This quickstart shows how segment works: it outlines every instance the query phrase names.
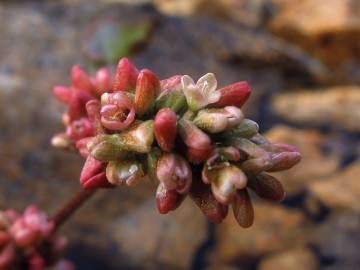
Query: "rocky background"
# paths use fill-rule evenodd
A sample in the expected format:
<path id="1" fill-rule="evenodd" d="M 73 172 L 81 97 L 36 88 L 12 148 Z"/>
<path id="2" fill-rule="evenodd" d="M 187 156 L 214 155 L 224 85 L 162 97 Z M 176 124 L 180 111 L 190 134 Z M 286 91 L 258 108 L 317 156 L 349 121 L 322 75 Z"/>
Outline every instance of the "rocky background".
<path id="1" fill-rule="evenodd" d="M 355 0 L 177 0 L 17 1 L 0 1 L 0 209 L 12 207 L 21 210 L 32 201 L 53 214 L 59 205 L 79 189 L 78 179 L 82 160 L 74 154 L 60 152 L 51 148 L 49 142 L 52 135 L 61 130 L 60 117 L 63 108 L 51 95 L 52 85 L 69 83 L 69 70 L 76 62 L 89 71 L 101 64 L 114 65 L 119 57 L 127 55 L 140 67 L 150 67 L 162 78 L 175 74 L 188 74 L 196 78 L 210 71 L 215 73 L 221 85 L 248 79 L 254 91 L 245 108 L 248 117 L 258 121 L 262 130 L 271 140 L 293 144 L 299 148 L 303 156 L 301 164 L 291 170 L 277 175 L 285 186 L 288 194 L 287 199 L 280 205 L 256 201 L 255 223 L 251 229 L 241 229 L 230 215 L 221 226 L 209 224 L 191 201 L 185 201 L 180 209 L 168 215 L 160 216 L 155 208 L 154 187 L 120 188 L 109 191 L 101 191 L 64 226 L 62 231 L 71 241 L 66 257 L 72 260 L 80 269 L 185 269 L 310 270 L 351 270 L 360 268 L 360 158 L 360 1 Z"/>

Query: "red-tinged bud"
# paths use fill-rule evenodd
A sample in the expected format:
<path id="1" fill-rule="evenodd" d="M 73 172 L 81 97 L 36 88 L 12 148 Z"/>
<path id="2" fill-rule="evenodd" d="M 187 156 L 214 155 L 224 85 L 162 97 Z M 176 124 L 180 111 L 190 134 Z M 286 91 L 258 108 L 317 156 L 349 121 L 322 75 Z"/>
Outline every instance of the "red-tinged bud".
<path id="1" fill-rule="evenodd" d="M 97 134 L 99 134 L 104 133 L 104 129 L 101 123 L 101 112 L 100 114 L 101 108 L 101 104 L 99 100 L 96 100 L 95 99 L 88 101 L 86 104 L 86 110 L 88 118 L 95 130 Z"/>
<path id="2" fill-rule="evenodd" d="M 155 137 L 159 146 L 162 150 L 170 152 L 173 149 L 176 135 L 177 133 L 177 117 L 175 112 L 168 108 L 163 108 L 165 109 L 162 109 L 156 114 L 154 122 L 154 129 Z"/>
<path id="3" fill-rule="evenodd" d="M 94 98 L 92 94 L 86 91 L 82 90 L 72 90 L 72 94 L 71 99 L 69 105 L 69 111 L 68 113 L 71 121 L 81 118 L 81 117 L 86 115 L 86 103 Z"/>
<path id="4" fill-rule="evenodd" d="M 241 189 L 243 190 L 238 190 L 235 199 L 234 203 L 232 204 L 233 212 L 235 218 L 240 226 L 244 228 L 248 228 L 249 227 L 253 224 L 254 220 L 254 211 L 249 194 L 248 195 L 247 189 Z"/>
<path id="5" fill-rule="evenodd" d="M 106 176 L 109 182 L 115 185 L 122 185 L 133 186 L 137 184 L 144 175 L 141 163 L 133 159 L 126 160 L 110 161 L 106 168 Z"/>
<path id="6" fill-rule="evenodd" d="M 134 91 L 139 73 L 139 72 L 134 65 L 130 63 L 130 61 L 126 58 L 122 58 L 119 62 L 118 64 L 112 89 L 114 92 L 117 91 Z"/>
<path id="7" fill-rule="evenodd" d="M 189 121 L 184 119 L 180 119 L 179 122 L 179 133 L 182 139 L 187 146 L 192 149 L 203 150 L 207 150 L 211 148 L 211 141 L 209 136 L 197 127 L 193 123 Z"/>
<path id="8" fill-rule="evenodd" d="M 84 138 L 77 141 L 76 142 L 75 146 L 78 151 L 80 155 L 81 156 L 86 159 L 89 155 L 90 153 L 87 147 L 87 146 L 92 139 L 92 137 L 86 137 L 88 138 Z"/>
<path id="9" fill-rule="evenodd" d="M 187 156 L 192 163 L 195 164 L 199 164 L 204 161 L 208 159 L 211 155 L 213 150 L 211 146 L 209 148 L 205 149 L 196 149 L 188 147 L 187 150 Z"/>
<path id="10" fill-rule="evenodd" d="M 94 91 L 94 87 L 88 75 L 77 65 L 76 65 L 72 67 L 71 74 L 72 85 L 77 89 L 80 90 L 84 90 L 90 92 Z"/>
<path id="11" fill-rule="evenodd" d="M 147 69 L 143 69 L 139 74 L 136 84 L 135 98 L 134 103 L 136 114 L 139 116 L 141 116 L 152 110 L 155 100 L 155 99 L 159 93 L 160 89 L 160 82 L 156 75 L 151 71 Z"/>
<path id="12" fill-rule="evenodd" d="M 271 159 L 270 159 L 267 154 L 266 156 L 258 158 L 250 159 L 247 160 L 242 163 L 241 166 L 240 166 L 243 171 L 250 174 L 257 174 L 263 171 L 265 171 L 269 170 L 272 166 Z"/>
<path id="13" fill-rule="evenodd" d="M 79 140 L 87 137 L 91 137 L 95 135 L 95 131 L 93 126 L 89 120 L 88 118 L 81 118 L 81 119 L 73 121 L 70 126 L 67 127 L 66 132 L 67 136 L 73 141 L 75 142 Z"/>
<path id="14" fill-rule="evenodd" d="M 281 183 L 274 177 L 270 175 L 263 173 L 261 173 L 257 175 L 250 178 L 248 182 L 249 187 L 260 197 L 267 200 L 279 202 L 283 200 L 285 198 L 286 194 L 284 189 Z"/>
<path id="15" fill-rule="evenodd" d="M 1 250 L 0 255 L 0 269 L 10 269 L 12 268 L 8 268 L 11 264 L 15 258 L 15 246 L 12 244 L 8 244 Z"/>
<path id="16" fill-rule="evenodd" d="M 250 94 L 250 88 L 249 84 L 245 81 L 242 81 L 235 83 L 222 88 L 218 90 L 220 93 L 220 99 L 211 106 L 215 107 L 220 108 L 227 106 L 235 106 L 240 108 L 247 100 L 249 98 Z"/>
<path id="17" fill-rule="evenodd" d="M 272 155 L 271 160 L 272 165 L 270 169 L 266 170 L 272 172 L 280 171 L 289 169 L 297 164 L 301 161 L 301 154 L 298 152 L 284 152 Z"/>
<path id="18" fill-rule="evenodd" d="M 112 83 L 111 79 L 111 75 L 109 69 L 107 68 L 100 68 L 97 72 L 95 76 L 95 90 L 94 88 L 95 93 L 99 96 L 106 92 L 111 92 Z"/>
<path id="19" fill-rule="evenodd" d="M 121 131 L 127 129 L 134 120 L 135 118 L 135 110 L 134 106 L 128 96 L 122 92 L 117 92 L 112 94 L 104 93 L 101 97 L 101 104 L 102 106 L 100 114 L 101 114 L 101 122 L 104 127 L 111 130 Z"/>
<path id="20" fill-rule="evenodd" d="M 157 163 L 156 174 L 159 181 L 164 184 L 165 188 L 168 190 L 176 190 L 177 193 L 182 194 L 186 194 L 191 186 L 192 178 L 192 172 L 190 166 L 186 160 L 180 156 L 172 153 L 168 153 L 161 156 Z"/>
<path id="21" fill-rule="evenodd" d="M 9 242 L 11 239 L 8 233 L 4 231 L 0 231 L 0 249 L 8 243 L 9 243 Z"/>
<path id="22" fill-rule="evenodd" d="M 67 104 L 70 102 L 72 94 L 72 88 L 71 88 L 64 86 L 55 86 L 53 89 L 53 93 L 54 95 L 59 101 L 64 103 Z"/>
<path id="23" fill-rule="evenodd" d="M 299 150 L 295 147 L 291 145 L 280 143 L 274 143 L 276 144 L 270 143 L 266 143 L 261 145 L 261 147 L 267 151 L 274 153 L 289 152 L 299 152 Z"/>
<path id="24" fill-rule="evenodd" d="M 165 187 L 164 183 L 160 183 L 158 186 L 156 193 L 156 201 L 158 210 L 160 214 L 165 214 L 177 208 L 178 204 L 178 198 L 180 195 L 175 191 L 177 190 L 169 190 Z"/>
<path id="25" fill-rule="evenodd" d="M 80 177 L 80 182 L 81 186 L 85 189 L 104 188 L 109 188 L 114 186 L 107 180 L 105 171 L 106 163 L 101 162 L 95 159 L 91 156 L 88 156 L 82 170 Z"/>
<path id="26" fill-rule="evenodd" d="M 45 270 L 45 261 L 43 257 L 42 257 L 38 254 L 34 254 L 29 258 L 28 263 L 28 269 L 31 270 Z"/>
<path id="27" fill-rule="evenodd" d="M 216 200 L 211 191 L 209 186 L 204 184 L 199 180 L 194 180 L 190 190 L 190 196 L 191 198 L 201 210 L 208 219 L 212 222 L 217 223 L 221 223 L 223 219 L 227 216 L 228 210 L 228 206 L 223 205 Z"/>
<path id="28" fill-rule="evenodd" d="M 171 77 L 160 81 L 161 90 L 161 93 L 166 92 L 178 91 L 182 90 L 181 80 L 182 76 L 182 75 L 176 75 Z"/>

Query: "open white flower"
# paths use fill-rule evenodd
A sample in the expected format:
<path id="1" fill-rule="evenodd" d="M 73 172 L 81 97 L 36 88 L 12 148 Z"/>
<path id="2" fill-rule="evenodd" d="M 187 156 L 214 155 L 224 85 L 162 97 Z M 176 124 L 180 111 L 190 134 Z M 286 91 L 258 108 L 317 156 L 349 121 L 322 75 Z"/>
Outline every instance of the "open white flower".
<path id="1" fill-rule="evenodd" d="M 197 111 L 205 107 L 209 104 L 217 102 L 220 98 L 220 92 L 216 91 L 217 85 L 217 81 L 213 73 L 207 73 L 198 80 L 196 84 L 190 76 L 186 75 L 182 76 L 181 81 L 184 94 L 189 107 L 193 111 Z"/>

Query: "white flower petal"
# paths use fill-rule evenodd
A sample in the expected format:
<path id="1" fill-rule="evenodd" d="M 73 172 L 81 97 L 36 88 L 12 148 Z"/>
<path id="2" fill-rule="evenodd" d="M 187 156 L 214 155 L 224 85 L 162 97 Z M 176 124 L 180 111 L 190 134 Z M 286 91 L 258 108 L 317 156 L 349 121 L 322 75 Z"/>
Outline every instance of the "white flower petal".
<path id="1" fill-rule="evenodd" d="M 184 75 L 183 77 L 182 75 L 181 82 L 183 90 L 187 91 L 185 90 L 190 86 L 195 86 L 195 82 L 194 81 L 190 76 L 186 75 Z"/>
<path id="2" fill-rule="evenodd" d="M 204 94 L 206 94 L 206 95 L 216 90 L 217 86 L 217 81 L 215 75 L 212 73 L 207 73 L 198 80 L 196 84 L 200 89 L 204 89 Z"/>

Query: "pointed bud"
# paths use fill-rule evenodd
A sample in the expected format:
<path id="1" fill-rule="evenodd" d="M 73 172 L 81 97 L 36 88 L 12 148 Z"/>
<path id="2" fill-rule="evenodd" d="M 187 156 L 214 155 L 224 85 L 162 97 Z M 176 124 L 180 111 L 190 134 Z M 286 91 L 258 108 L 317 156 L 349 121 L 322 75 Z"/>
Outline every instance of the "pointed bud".
<path id="1" fill-rule="evenodd" d="M 61 102 L 67 104 L 70 102 L 72 93 L 72 89 L 68 87 L 64 86 L 55 86 L 53 89 L 53 93 L 56 98 Z"/>
<path id="2" fill-rule="evenodd" d="M 16 247 L 12 244 L 9 244 L 2 248 L 2 249 L 0 253 L 0 269 L 10 269 L 12 263 L 15 258 L 16 253 L 15 248 Z"/>
<path id="3" fill-rule="evenodd" d="M 120 131 L 127 129 L 134 120 L 135 118 L 135 109 L 133 104 L 124 92 L 117 92 L 112 94 L 104 93 L 101 97 L 101 103 L 102 107 L 100 112 L 101 116 L 101 122 L 104 127 L 111 130 Z"/>
<path id="4" fill-rule="evenodd" d="M 177 133 L 177 115 L 172 110 L 168 108 L 164 108 L 157 113 L 155 117 L 154 124 L 154 129 L 155 137 L 157 141 L 158 144 L 162 150 L 170 152 L 173 149 L 176 135 Z"/>
<path id="5" fill-rule="evenodd" d="M 113 90 L 114 92 L 119 91 L 134 91 L 136 86 L 136 81 L 138 77 L 139 73 L 139 72 L 133 64 L 126 58 L 122 58 L 119 62 L 117 68 L 114 81 L 113 84 Z"/>
<path id="6" fill-rule="evenodd" d="M 258 158 L 250 159 L 247 160 L 242 163 L 241 166 L 240 166 L 243 171 L 250 174 L 257 174 L 261 172 L 266 171 L 270 169 L 272 165 L 271 160 L 267 154 L 266 156 Z"/>
<path id="7" fill-rule="evenodd" d="M 106 162 L 122 158 L 129 153 L 125 150 L 125 147 L 122 142 L 119 134 L 109 135 L 101 134 L 94 137 L 88 142 L 87 146 L 88 150 L 92 157 L 93 157 L 97 160 Z"/>
<path id="8" fill-rule="evenodd" d="M 115 185 L 123 185 L 132 186 L 136 185 L 139 181 L 144 175 L 143 171 L 142 166 L 137 160 L 125 160 L 113 161 L 109 162 L 106 168 L 106 176 L 109 182 Z"/>
<path id="9" fill-rule="evenodd" d="M 229 106 L 221 109 L 206 109 L 200 110 L 194 120 L 194 124 L 198 126 L 198 127 L 211 133 L 218 133 L 239 124 L 242 121 L 243 117 L 241 110 L 233 106 Z"/>
<path id="10" fill-rule="evenodd" d="M 190 162 L 191 162 L 194 164 L 199 164 L 204 161 L 208 159 L 211 155 L 213 150 L 211 146 L 209 148 L 203 149 L 196 149 L 189 147 L 187 149 L 187 156 Z"/>
<path id="11" fill-rule="evenodd" d="M 86 91 L 91 92 L 94 90 L 94 86 L 93 86 L 89 77 L 79 66 L 75 65 L 72 68 L 71 72 L 71 76 L 72 84 L 76 89 Z"/>
<path id="12" fill-rule="evenodd" d="M 218 90 L 220 93 L 220 97 L 218 101 L 215 103 L 211 105 L 214 107 L 221 108 L 227 106 L 235 106 L 239 108 L 246 102 L 250 95 L 250 87 L 246 81 L 242 81 L 227 86 L 222 88 Z"/>
<path id="13" fill-rule="evenodd" d="M 86 137 L 90 137 L 94 136 L 95 132 L 95 131 L 91 123 L 88 118 L 81 118 L 81 119 L 73 121 L 70 126 L 67 127 L 66 132 L 67 136 L 73 141 L 75 142 Z"/>
<path id="14" fill-rule="evenodd" d="M 169 108 L 175 112 L 177 113 L 179 112 L 187 109 L 187 104 L 186 99 L 184 93 L 180 90 L 164 90 L 157 98 L 155 102 L 155 110 L 159 110 L 163 108 Z"/>
<path id="15" fill-rule="evenodd" d="M 225 132 L 224 135 L 225 136 L 240 137 L 246 138 L 250 138 L 257 134 L 259 129 L 259 127 L 257 123 L 253 121 L 248 119 L 244 119 L 240 124 Z"/>
<path id="16" fill-rule="evenodd" d="M 241 227 L 246 228 L 250 227 L 253 223 L 254 219 L 254 212 L 253 205 L 252 205 L 250 197 L 246 189 L 241 189 L 243 190 L 238 190 L 236 196 L 235 195 L 235 200 L 232 205 L 233 211 L 234 216 L 238 223 Z"/>
<path id="17" fill-rule="evenodd" d="M 111 80 L 111 76 L 110 72 L 108 68 L 100 68 L 97 72 L 95 76 L 95 93 L 99 96 L 106 92 L 111 92 L 112 83 Z"/>
<path id="18" fill-rule="evenodd" d="M 183 194 L 187 193 L 191 185 L 192 179 L 192 172 L 190 166 L 186 160 L 180 156 L 172 153 L 166 153 L 160 157 L 157 164 L 156 175 L 160 182 L 164 184 L 165 188 L 168 190 L 176 190 L 178 193 Z"/>
<path id="19" fill-rule="evenodd" d="M 159 80 L 155 74 L 151 71 L 147 69 L 143 69 L 139 74 L 136 84 L 135 98 L 134 103 L 136 113 L 138 116 L 142 116 L 152 110 L 156 98 L 160 90 L 160 84 Z"/>
<path id="20" fill-rule="evenodd" d="M 104 188 L 109 188 L 114 186 L 109 182 L 108 181 L 106 177 L 105 168 L 106 164 L 95 159 L 91 156 L 88 156 L 81 172 L 80 178 L 80 182 L 81 186 L 85 189 Z"/>
<path id="21" fill-rule="evenodd" d="M 86 91 L 82 90 L 72 90 L 72 94 L 71 99 L 69 105 L 69 110 L 68 114 L 71 121 L 81 118 L 81 117 L 86 115 L 86 103 L 94 98 L 92 94 Z"/>
<path id="22" fill-rule="evenodd" d="M 194 180 L 190 190 L 190 196 L 191 198 L 201 210 L 208 219 L 212 222 L 216 223 L 220 223 L 226 216 L 228 212 L 228 206 L 222 204 L 217 201 L 211 192 L 210 187 L 201 182 L 199 179 Z"/>
<path id="23" fill-rule="evenodd" d="M 179 199 L 180 195 L 175 191 L 177 190 L 169 190 L 165 187 L 164 183 L 160 183 L 158 186 L 156 193 L 156 201 L 158 210 L 160 214 L 165 214 L 177 208 L 179 204 Z"/>
<path id="24" fill-rule="evenodd" d="M 280 202 L 281 201 L 285 198 L 286 194 L 282 185 L 277 179 L 270 175 L 264 173 L 260 173 L 260 174 L 250 178 L 248 185 L 259 197 L 272 201 Z"/>
<path id="25" fill-rule="evenodd" d="M 271 160 L 272 165 L 270 169 L 266 170 L 272 172 L 280 171 L 289 169 L 297 164 L 301 161 L 301 154 L 298 152 L 284 152 L 272 155 Z"/>
<path id="26" fill-rule="evenodd" d="M 261 145 L 262 148 L 269 152 L 275 153 L 288 152 L 299 152 L 299 150 L 295 147 L 291 145 L 280 143 L 274 143 L 266 142 Z"/>
<path id="27" fill-rule="evenodd" d="M 69 137 L 65 134 L 67 133 L 59 133 L 52 137 L 51 141 L 51 145 L 56 148 L 64 150 L 73 150 L 73 144 Z"/>

